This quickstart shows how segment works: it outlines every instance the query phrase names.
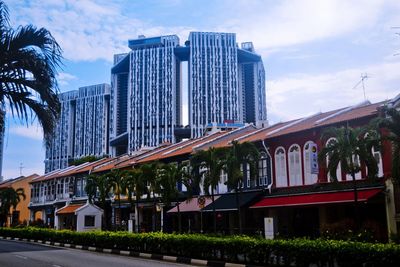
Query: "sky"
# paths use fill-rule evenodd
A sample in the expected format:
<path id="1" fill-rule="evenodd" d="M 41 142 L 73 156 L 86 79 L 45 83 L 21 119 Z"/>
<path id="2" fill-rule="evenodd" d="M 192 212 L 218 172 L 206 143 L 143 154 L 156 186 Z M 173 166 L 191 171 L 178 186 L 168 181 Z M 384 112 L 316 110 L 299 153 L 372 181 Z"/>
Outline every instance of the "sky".
<path id="1" fill-rule="evenodd" d="M 127 41 L 141 35 L 148 37 L 172 34 L 178 34 L 182 46 L 191 31 L 235 32 L 238 42 L 252 41 L 258 54 L 262 56 L 266 72 L 266 92 L 268 117 L 270 124 L 297 118 L 356 104 L 364 101 L 362 85 L 355 86 L 361 79 L 361 74 L 366 73 L 368 77 L 364 82 L 366 98 L 373 103 L 395 97 L 400 91 L 400 1 L 396 0 L 347 0 L 282 1 L 268 0 L 140 0 L 4 0 L 9 8 L 12 26 L 31 24 L 48 29 L 63 49 L 64 65 L 59 71 L 58 80 L 61 92 L 76 90 L 80 87 L 100 83 L 110 83 L 110 71 L 114 54 L 128 52 Z M 35 122 L 28 127 L 14 118 L 8 117 L 4 141 L 3 174 L 5 179 L 35 173 L 42 174 L 44 170 L 44 150 L 41 128 Z M 187 108 L 187 99 L 184 99 L 184 108 Z"/>

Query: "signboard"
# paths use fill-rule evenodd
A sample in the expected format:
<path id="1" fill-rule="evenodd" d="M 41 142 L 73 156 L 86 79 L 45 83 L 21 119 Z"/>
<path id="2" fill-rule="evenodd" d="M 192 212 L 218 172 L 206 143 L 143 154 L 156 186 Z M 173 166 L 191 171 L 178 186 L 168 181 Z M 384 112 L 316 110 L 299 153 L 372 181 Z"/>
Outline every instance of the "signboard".
<path id="1" fill-rule="evenodd" d="M 313 144 L 310 145 L 310 155 L 311 173 L 314 174 L 318 174 L 319 170 L 318 161 L 318 156 L 317 145 L 313 143 Z"/>
<path id="2" fill-rule="evenodd" d="M 134 220 L 130 219 L 128 221 L 128 230 L 129 232 L 133 232 L 133 221 Z"/>
<path id="3" fill-rule="evenodd" d="M 199 208 L 201 209 L 205 207 L 205 204 L 206 200 L 204 196 L 199 196 L 197 200 Z"/>
<path id="4" fill-rule="evenodd" d="M 265 238 L 268 239 L 274 239 L 274 221 L 273 217 L 266 217 L 264 218 L 264 222 Z"/>

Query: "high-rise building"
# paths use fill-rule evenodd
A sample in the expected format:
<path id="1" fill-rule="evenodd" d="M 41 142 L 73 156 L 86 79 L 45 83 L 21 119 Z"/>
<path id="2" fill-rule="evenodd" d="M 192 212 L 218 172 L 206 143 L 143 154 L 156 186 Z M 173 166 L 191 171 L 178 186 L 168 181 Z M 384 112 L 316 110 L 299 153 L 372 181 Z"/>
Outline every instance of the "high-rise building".
<path id="1" fill-rule="evenodd" d="M 236 41 L 236 36 L 232 33 L 191 32 L 189 36 L 190 48 L 189 65 L 189 123 L 191 127 L 191 137 L 197 137 L 202 136 L 206 127 L 210 123 L 237 122 L 242 122 L 242 110 L 240 102 L 240 93 L 238 79 L 238 71 Z"/>
<path id="2" fill-rule="evenodd" d="M 109 122 L 109 101 L 110 87 L 107 83 L 79 88 L 78 91 L 71 91 L 60 94 L 61 110 L 60 117 L 55 130 L 53 138 L 50 143 L 50 146 L 46 148 L 45 171 L 47 173 L 53 170 L 66 168 L 71 160 L 77 159 L 86 156 L 103 156 L 108 154 L 109 138 L 108 134 Z"/>
<path id="3" fill-rule="evenodd" d="M 181 118 L 181 77 L 180 63 L 175 56 L 173 49 L 179 45 L 179 38 L 174 35 L 149 38 L 142 37 L 129 41 L 130 52 L 124 57 L 116 55 L 114 59 L 116 63 L 112 69 L 111 118 L 111 126 L 110 131 L 113 154 L 118 155 L 134 151 L 146 146 L 154 147 L 164 142 L 175 142 L 174 132 L 175 126 L 180 124 Z"/>
<path id="4" fill-rule="evenodd" d="M 179 39 L 176 35 L 146 38 L 142 35 L 137 39 L 128 41 L 131 51 L 127 54 L 119 54 L 114 56 L 114 65 L 112 69 L 110 120 L 111 155 L 119 155 L 137 150 L 143 147 L 152 147 L 164 142 L 174 142 L 183 136 L 195 138 L 204 135 L 206 130 L 215 125 L 229 128 L 246 123 L 252 123 L 257 126 L 266 126 L 267 120 L 265 89 L 265 73 L 261 57 L 255 53 L 252 42 L 243 43 L 239 49 L 235 33 L 191 32 L 185 46 L 179 46 Z M 188 61 L 188 92 L 189 120 L 190 132 L 183 128 L 177 129 L 181 122 L 182 105 L 181 92 L 181 61 Z"/>
<path id="5" fill-rule="evenodd" d="M 254 47 L 252 42 L 246 42 L 241 44 L 241 49 L 237 50 L 244 56 L 239 56 L 239 76 L 242 105 L 243 107 L 243 121 L 247 123 L 252 123 L 259 127 L 264 127 L 268 125 L 267 118 L 266 99 L 265 82 L 266 84 L 264 67 L 261 58 L 257 58 L 255 52 Z M 251 59 L 245 59 L 244 54 L 248 54 Z"/>

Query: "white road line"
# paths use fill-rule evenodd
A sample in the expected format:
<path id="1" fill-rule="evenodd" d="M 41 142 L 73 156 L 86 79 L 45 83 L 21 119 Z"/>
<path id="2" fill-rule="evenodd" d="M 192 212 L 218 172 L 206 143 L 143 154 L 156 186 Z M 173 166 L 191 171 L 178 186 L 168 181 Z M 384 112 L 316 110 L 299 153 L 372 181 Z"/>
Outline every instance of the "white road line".
<path id="1" fill-rule="evenodd" d="M 26 259 L 24 260 L 28 259 L 26 256 L 18 255 L 19 254 L 15 254 L 13 255 L 19 258 Z"/>
<path id="2" fill-rule="evenodd" d="M 54 264 L 53 263 L 52 267 L 62 267 L 62 266 Z"/>

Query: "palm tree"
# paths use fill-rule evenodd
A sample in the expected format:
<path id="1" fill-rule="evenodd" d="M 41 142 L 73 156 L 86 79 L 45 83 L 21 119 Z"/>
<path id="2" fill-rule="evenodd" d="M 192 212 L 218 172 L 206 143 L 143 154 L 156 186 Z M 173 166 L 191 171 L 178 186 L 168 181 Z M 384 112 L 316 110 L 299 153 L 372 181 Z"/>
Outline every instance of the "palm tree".
<path id="1" fill-rule="evenodd" d="M 7 187 L 7 188 L 1 190 L 0 193 L 0 214 L 3 214 L 6 219 L 10 214 L 9 213 L 9 212 L 12 207 L 15 210 L 21 199 L 25 200 L 26 198 L 25 194 L 24 193 L 24 189 L 22 188 L 15 189 L 11 187 Z"/>
<path id="2" fill-rule="evenodd" d="M 43 28 L 37 29 L 34 25 L 21 26 L 14 30 L 10 27 L 8 9 L 4 2 L 0 0 L 0 111 L 0 128 L 4 127 L 5 114 L 6 110 L 11 111 L 11 114 L 17 116 L 27 124 L 37 118 L 43 129 L 45 139 L 48 144 L 59 115 L 60 109 L 60 103 L 57 95 L 58 87 L 56 79 L 57 72 L 57 68 L 61 65 L 62 55 L 61 49 L 49 31 Z"/>
<path id="3" fill-rule="evenodd" d="M 136 168 L 138 169 L 127 170 L 122 173 L 123 180 L 122 181 L 122 190 L 127 193 L 129 203 L 131 204 L 131 210 L 135 205 L 136 209 L 136 222 L 135 231 L 139 233 L 140 232 L 139 217 L 140 216 L 139 211 L 139 203 L 141 196 L 147 192 L 146 181 L 143 179 L 144 177 L 140 168 Z M 134 203 L 132 196 L 134 195 L 135 199 Z"/>
<path id="4" fill-rule="evenodd" d="M 114 170 L 112 170 L 109 174 L 111 188 L 114 195 L 115 196 L 116 196 L 118 203 L 118 209 L 120 213 L 120 217 L 122 215 L 121 212 L 121 200 L 122 188 L 123 180 L 122 173 L 120 170 L 116 169 Z M 116 228 L 116 211 L 114 214 L 114 224 Z M 121 218 L 120 221 L 121 223 Z"/>
<path id="5" fill-rule="evenodd" d="M 110 181 L 109 174 L 98 175 L 94 174 L 90 174 L 87 178 L 87 182 L 85 188 L 85 190 L 87 194 L 89 202 L 91 203 L 98 197 L 104 211 L 104 216 L 105 228 L 108 229 L 108 222 L 107 201 L 108 197 L 109 199 L 109 194 L 112 186 Z"/>
<path id="6" fill-rule="evenodd" d="M 147 198 L 153 200 L 153 207 L 152 226 L 152 230 L 156 232 L 156 220 L 157 216 L 156 199 L 157 194 L 160 192 L 160 186 L 158 182 L 159 181 L 158 177 L 157 177 L 159 173 L 160 163 L 156 162 L 152 162 L 150 163 L 144 164 L 140 166 L 141 172 L 142 172 L 143 178 L 147 183 Z"/>
<path id="7" fill-rule="evenodd" d="M 191 181 L 187 164 L 179 164 L 171 163 L 165 165 L 161 167 L 160 172 L 158 176 L 161 188 L 161 198 L 164 204 L 169 206 L 174 199 L 175 201 L 178 213 L 178 231 L 180 234 L 182 230 L 181 223 L 181 216 L 179 204 L 179 198 L 180 192 L 177 186 L 179 183 L 185 186 L 189 195 L 191 194 Z"/>
<path id="8" fill-rule="evenodd" d="M 384 108 L 385 117 L 379 121 L 379 126 L 387 130 L 388 134 L 383 137 L 383 140 L 387 140 L 391 143 L 392 151 L 392 169 L 391 171 L 393 180 L 398 183 L 400 182 L 400 112 L 394 108 Z"/>
<path id="9" fill-rule="evenodd" d="M 351 175 L 353 182 L 355 213 L 354 211 L 356 225 L 358 228 L 358 198 L 355 174 L 361 170 L 361 164 L 364 163 L 368 170 L 368 177 L 371 178 L 377 177 L 378 169 L 377 162 L 372 153 L 372 147 L 377 145 L 376 133 L 372 132 L 368 132 L 368 128 L 359 128 L 343 127 L 339 128 L 331 127 L 325 130 L 322 136 L 323 141 L 331 137 L 335 137 L 335 139 L 328 143 L 319 153 L 319 160 L 325 163 L 327 158 L 328 162 L 327 168 L 332 180 L 337 181 L 336 172 L 337 168 L 340 164 L 342 170 L 347 174 Z"/>
<path id="10" fill-rule="evenodd" d="M 215 196 L 215 192 L 217 188 L 220 181 L 221 173 L 223 169 L 225 164 L 223 159 L 225 158 L 226 150 L 225 148 L 216 148 L 212 147 L 207 150 L 201 150 L 197 152 L 191 157 L 190 161 L 193 168 L 193 172 L 196 180 L 194 184 L 202 185 L 205 193 L 211 196 L 213 204 L 212 203 L 213 213 L 213 228 L 215 234 L 217 230 L 215 202 L 214 204 Z"/>
<path id="11" fill-rule="evenodd" d="M 235 190 L 236 196 L 236 203 L 238 212 L 239 232 L 242 235 L 242 226 L 241 209 L 240 205 L 243 185 L 244 171 L 244 166 L 250 166 L 250 175 L 253 180 L 257 174 L 257 165 L 259 157 L 259 151 L 253 143 L 248 142 L 240 143 L 237 141 L 232 141 L 232 145 L 229 149 L 227 155 L 225 165 L 225 170 L 228 179 L 227 183 L 229 188 Z"/>

